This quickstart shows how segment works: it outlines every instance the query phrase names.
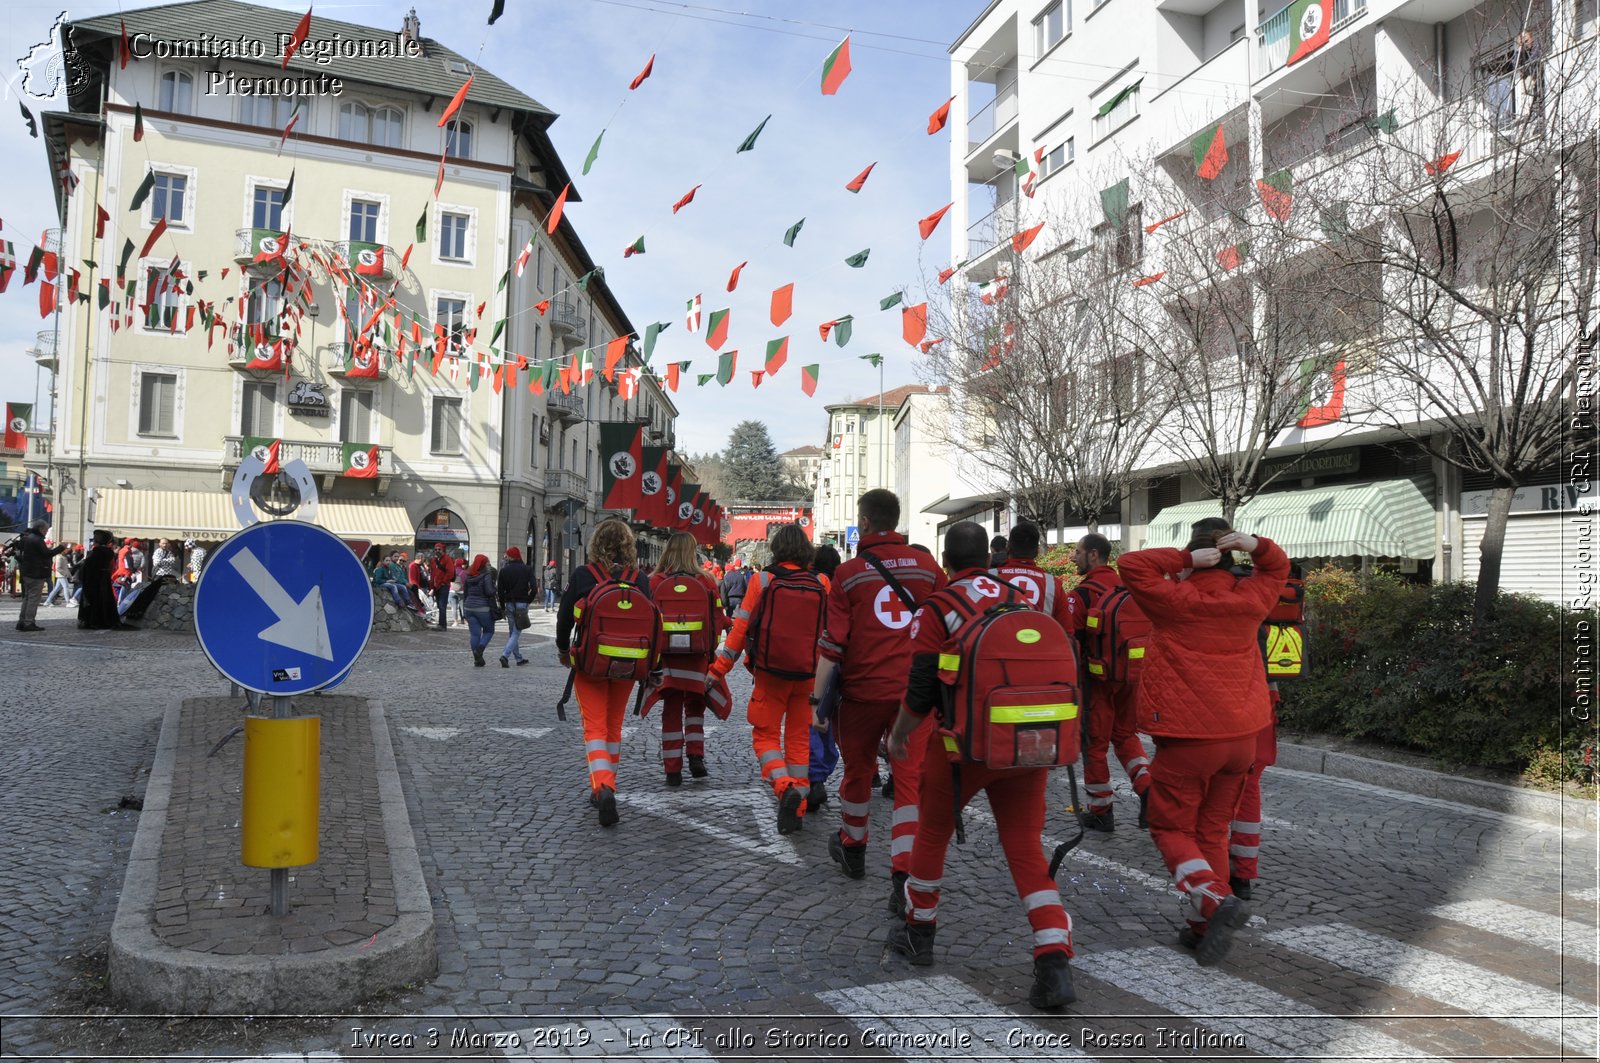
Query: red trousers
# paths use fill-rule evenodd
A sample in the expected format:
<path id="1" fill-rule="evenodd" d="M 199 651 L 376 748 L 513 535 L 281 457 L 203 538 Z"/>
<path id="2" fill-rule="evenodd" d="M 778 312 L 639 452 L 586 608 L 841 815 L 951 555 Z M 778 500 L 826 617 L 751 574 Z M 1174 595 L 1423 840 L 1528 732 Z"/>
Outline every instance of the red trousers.
<path id="1" fill-rule="evenodd" d="M 1135 702 L 1138 687 L 1092 681 L 1088 687 L 1088 702 L 1083 753 L 1083 778 L 1088 812 L 1102 814 L 1112 809 L 1113 797 L 1107 746 L 1116 754 L 1137 795 L 1149 788 L 1149 760 L 1137 735 Z"/>
<path id="2" fill-rule="evenodd" d="M 841 840 L 848 847 L 865 847 L 868 842 L 868 825 L 873 778 L 876 773 L 879 744 L 891 729 L 899 710 L 899 702 L 859 702 L 843 700 L 838 711 L 836 739 L 845 768 L 838 795 L 842 823 Z M 919 823 L 919 784 L 924 748 L 934 728 L 931 716 L 910 735 L 906 760 L 891 760 L 894 786 L 890 850 L 892 871 L 909 872 L 912 847 Z"/>
<path id="3" fill-rule="evenodd" d="M 790 680 L 758 671 L 748 709 L 748 717 L 752 727 L 752 744 L 763 777 L 780 799 L 790 787 L 799 787 L 803 798 L 809 793 L 809 732 L 812 715 L 809 699 L 814 684 L 811 679 Z M 801 811 L 803 816 L 806 804 L 802 802 Z"/>
<path id="4" fill-rule="evenodd" d="M 1151 836 L 1180 890 L 1187 894 L 1193 912 L 1190 922 L 1205 923 L 1231 891 L 1227 881 L 1229 829 L 1256 753 L 1257 735 L 1217 741 L 1157 737 L 1147 815 Z"/>
<path id="5" fill-rule="evenodd" d="M 661 708 L 661 748 L 664 771 L 668 773 L 681 773 L 685 745 L 689 756 L 704 756 L 704 725 L 705 703 L 703 694 L 689 691 L 666 689 L 662 693 Z"/>
<path id="6" fill-rule="evenodd" d="M 1230 877 L 1254 881 L 1259 875 L 1259 858 L 1262 811 L 1260 781 L 1264 768 L 1276 762 L 1276 715 L 1274 711 L 1274 723 L 1263 729 L 1256 737 L 1256 755 L 1247 775 L 1244 789 L 1230 828 L 1229 851 Z M 1277 694 L 1273 691 L 1273 705 L 1276 710 Z"/>
<path id="7" fill-rule="evenodd" d="M 1041 842 L 1045 817 L 1047 769 L 994 771 L 964 760 L 960 765 L 960 807 L 964 808 L 980 790 L 986 792 L 1013 880 L 1032 928 L 1034 957 L 1053 951 L 1074 955 L 1071 939 L 1071 920 L 1064 908 L 1055 881 L 1050 877 Z M 954 786 L 951 765 L 936 730 L 922 743 L 925 755 L 921 770 L 921 814 L 908 869 L 908 923 L 935 923 L 947 849 L 954 830 Z M 896 796 L 901 784 L 897 768 L 895 778 Z"/>
<path id="8" fill-rule="evenodd" d="M 575 676 L 574 687 L 580 706 L 592 791 L 604 786 L 616 789 L 616 771 L 620 758 L 621 731 L 634 683 L 592 678 L 580 673 Z"/>

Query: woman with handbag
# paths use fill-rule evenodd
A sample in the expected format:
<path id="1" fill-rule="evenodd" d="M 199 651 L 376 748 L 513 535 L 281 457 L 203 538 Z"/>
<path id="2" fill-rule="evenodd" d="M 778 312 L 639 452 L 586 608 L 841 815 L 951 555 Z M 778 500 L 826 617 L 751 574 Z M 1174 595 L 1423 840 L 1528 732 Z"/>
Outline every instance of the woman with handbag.
<path id="1" fill-rule="evenodd" d="M 479 554 L 474 557 L 470 567 L 462 577 L 462 610 L 469 629 L 469 640 L 475 667 L 485 667 L 484 651 L 492 640 L 495 628 L 495 612 L 498 608 L 495 573 L 486 556 Z"/>
<path id="2" fill-rule="evenodd" d="M 510 660 L 514 658 L 519 666 L 527 664 L 528 660 L 520 652 L 520 633 L 532 625 L 527 612 L 533 597 L 531 569 L 523 561 L 520 548 L 510 547 L 505 552 L 503 564 L 497 580 L 498 599 L 508 628 L 508 637 L 499 660 L 502 668 L 510 668 Z"/>

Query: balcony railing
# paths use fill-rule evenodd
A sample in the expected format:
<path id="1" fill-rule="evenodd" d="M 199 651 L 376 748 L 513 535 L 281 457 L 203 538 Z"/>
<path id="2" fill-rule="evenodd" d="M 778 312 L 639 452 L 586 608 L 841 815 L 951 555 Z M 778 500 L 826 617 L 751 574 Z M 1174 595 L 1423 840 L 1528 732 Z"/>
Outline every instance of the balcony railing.
<path id="1" fill-rule="evenodd" d="M 545 472 L 545 481 L 547 501 L 554 501 L 557 495 L 586 501 L 589 493 L 589 483 L 587 477 L 579 473 L 567 470 L 552 469 Z"/>
<path id="2" fill-rule="evenodd" d="M 40 367 L 53 372 L 57 366 L 57 347 L 55 330 L 46 330 L 38 332 L 33 346 L 29 349 L 28 353 L 32 354 L 36 362 Z"/>
<path id="3" fill-rule="evenodd" d="M 285 233 L 280 230 L 256 228 L 244 228 L 236 231 L 234 261 L 241 264 L 251 264 L 259 255 L 276 256 L 280 250 Z"/>
<path id="4" fill-rule="evenodd" d="M 280 465 L 297 459 L 303 461 L 313 474 L 338 474 L 344 470 L 342 442 L 298 441 L 284 439 L 281 444 L 279 455 Z M 225 436 L 224 441 L 224 465 L 237 466 L 243 459 L 243 436 Z M 385 476 L 393 473 L 393 447 L 379 446 L 379 473 Z"/>
<path id="5" fill-rule="evenodd" d="M 1019 99 L 1016 80 L 997 89 L 995 98 L 969 117 L 967 127 L 968 153 L 975 151 L 997 131 L 1016 119 L 1019 113 Z"/>
<path id="6" fill-rule="evenodd" d="M 1258 56 L 1257 79 L 1263 78 L 1286 65 L 1290 53 L 1291 33 L 1290 14 L 1293 6 L 1292 2 L 1263 22 L 1257 29 Z M 1337 32 L 1352 20 L 1364 14 L 1367 8 L 1367 0 L 1333 0 L 1333 22 L 1330 32 Z"/>
<path id="7" fill-rule="evenodd" d="M 569 394 L 556 390 L 547 392 L 546 401 L 547 411 L 551 416 L 567 420 L 580 421 L 584 419 L 585 411 L 585 401 L 579 394 Z"/>
<path id="8" fill-rule="evenodd" d="M 576 343 L 587 342 L 587 325 L 576 304 L 564 300 L 552 303 L 549 313 L 549 322 L 552 332 L 565 334 Z"/>

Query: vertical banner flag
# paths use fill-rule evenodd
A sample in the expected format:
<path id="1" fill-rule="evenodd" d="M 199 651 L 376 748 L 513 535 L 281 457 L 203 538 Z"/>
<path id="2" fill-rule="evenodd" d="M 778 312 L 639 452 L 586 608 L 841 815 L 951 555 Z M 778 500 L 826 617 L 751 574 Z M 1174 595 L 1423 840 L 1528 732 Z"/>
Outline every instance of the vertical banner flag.
<path id="1" fill-rule="evenodd" d="M 1123 227 L 1129 208 L 1129 180 L 1126 178 L 1100 191 L 1102 209 L 1105 217 L 1116 230 Z"/>
<path id="2" fill-rule="evenodd" d="M 691 332 L 698 331 L 701 322 L 702 310 L 702 296 L 698 294 L 687 301 L 686 310 L 686 329 Z"/>
<path id="3" fill-rule="evenodd" d="M 678 505 L 682 495 L 683 483 L 682 467 L 676 463 L 669 460 L 665 463 L 664 498 L 661 509 L 666 515 L 661 527 L 675 529 L 678 517 Z"/>
<path id="4" fill-rule="evenodd" d="M 682 482 L 677 496 L 678 500 L 674 524 L 675 530 L 692 532 L 694 527 L 695 499 L 700 495 L 701 485 L 693 482 Z"/>
<path id="5" fill-rule="evenodd" d="M 1306 359 L 1300 365 L 1300 383 L 1305 400 L 1297 425 L 1304 428 L 1316 427 L 1337 422 L 1342 414 L 1346 385 L 1346 362 L 1341 358 L 1329 369 L 1319 369 L 1317 359 Z"/>
<path id="6" fill-rule="evenodd" d="M 379 471 L 379 446 L 365 443 L 343 443 L 342 447 L 340 476 L 356 478 L 377 478 Z"/>
<path id="7" fill-rule="evenodd" d="M 770 319 L 774 327 L 780 327 L 792 314 L 794 284 L 792 282 L 772 291 Z"/>
<path id="8" fill-rule="evenodd" d="M 281 439 L 262 437 L 247 437 L 242 440 L 242 454 L 260 458 L 264 463 L 264 474 L 276 474 L 280 472 Z"/>
<path id="9" fill-rule="evenodd" d="M 6 450 L 26 451 L 26 434 L 31 422 L 32 404 L 7 403 L 4 431 L 4 446 Z"/>
<path id="10" fill-rule="evenodd" d="M 658 526 L 664 523 L 667 516 L 666 501 L 666 462 L 669 449 L 663 446 L 642 446 L 641 450 L 640 501 L 637 511 L 640 519 Z"/>
<path id="11" fill-rule="evenodd" d="M 728 339 L 730 308 L 725 308 L 711 311 L 708 321 L 706 336 L 706 343 L 714 350 L 720 349 Z"/>
<path id="12" fill-rule="evenodd" d="M 765 371 L 768 376 L 774 376 L 786 362 L 788 355 L 789 336 L 783 336 L 768 342 L 766 349 L 765 366 Z"/>
<path id="13" fill-rule="evenodd" d="M 603 477 L 602 508 L 613 509 L 637 509 L 641 503 L 640 476 L 642 469 L 642 428 L 637 422 L 611 422 L 601 421 L 600 426 L 601 455 L 604 461 Z"/>
<path id="14" fill-rule="evenodd" d="M 1291 6 L 1289 12 L 1289 51 L 1285 66 L 1293 65 L 1303 60 L 1326 44 L 1330 38 L 1333 21 L 1333 0 L 1297 0 Z"/>
<path id="15" fill-rule="evenodd" d="M 818 381 L 820 363 L 801 367 L 801 384 L 803 392 L 809 397 L 814 397 Z"/>
<path id="16" fill-rule="evenodd" d="M 720 354 L 717 375 L 718 384 L 725 387 L 733 377 L 736 369 L 737 349 Z"/>
<path id="17" fill-rule="evenodd" d="M 1215 129 L 1198 135 L 1190 142 L 1197 176 L 1204 180 L 1210 181 L 1216 178 L 1228 161 L 1228 157 L 1222 123 L 1219 122 Z"/>
<path id="18" fill-rule="evenodd" d="M 1271 217 L 1280 222 L 1287 221 L 1292 213 L 1293 197 L 1293 175 L 1289 169 L 1283 169 L 1256 181 L 1257 189 L 1264 208 Z"/>
<path id="19" fill-rule="evenodd" d="M 903 338 L 909 345 L 916 346 L 920 344 L 925 337 L 927 329 L 927 304 L 925 302 L 911 306 L 902 307 L 902 326 Z"/>

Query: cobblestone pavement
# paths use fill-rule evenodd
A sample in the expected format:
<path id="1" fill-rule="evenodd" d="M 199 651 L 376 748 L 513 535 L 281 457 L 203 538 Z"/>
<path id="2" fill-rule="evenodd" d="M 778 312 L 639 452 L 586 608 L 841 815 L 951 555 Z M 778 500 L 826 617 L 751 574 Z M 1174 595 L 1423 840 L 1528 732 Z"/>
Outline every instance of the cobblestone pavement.
<path id="1" fill-rule="evenodd" d="M 837 806 L 828 807 L 795 836 L 777 835 L 773 800 L 760 784 L 741 711 L 708 731 L 710 778 L 663 786 L 656 720 L 628 721 L 620 777 L 621 825 L 601 831 L 588 805 L 576 704 L 562 723 L 553 712 L 564 675 L 554 662 L 547 616 L 523 637 L 532 666 L 472 669 L 464 631 L 376 636 L 341 692 L 383 700 L 438 925 L 439 977 L 354 1017 L 299 1018 L 250 1036 L 176 1030 L 167 1059 L 502 1055 L 514 1058 L 1137 1058 L 1594 1058 L 1596 1019 L 1596 846 L 1591 834 L 1338 779 L 1276 770 L 1266 773 L 1263 874 L 1251 921 L 1223 966 L 1204 971 L 1172 943 L 1182 915 L 1149 838 L 1132 827 L 1136 804 L 1123 793 L 1116 834 L 1090 834 L 1059 876 L 1075 924 L 1077 1003 L 1064 1019 L 1030 1009 L 1028 929 L 980 798 L 971 817 L 968 844 L 951 850 L 934 968 L 916 969 L 885 953 L 887 800 L 875 799 L 868 879 L 843 879 L 825 853 Z M 25 1019 L 93 1000 L 92 972 L 109 930 L 136 814 L 118 803 L 141 792 L 162 713 L 174 697 L 216 693 L 222 684 L 189 637 L 150 633 L 78 633 L 65 610 L 43 610 L 44 634 L 12 634 L 15 603 L 0 602 L 0 664 L 9 680 L 0 707 L 0 794 L 11 825 L 0 842 L 0 1014 L 6 1058 L 94 1054 L 112 1020 Z M 1051 787 L 1050 833 L 1067 833 L 1065 773 Z M 749 693 L 740 669 L 734 694 Z"/>

